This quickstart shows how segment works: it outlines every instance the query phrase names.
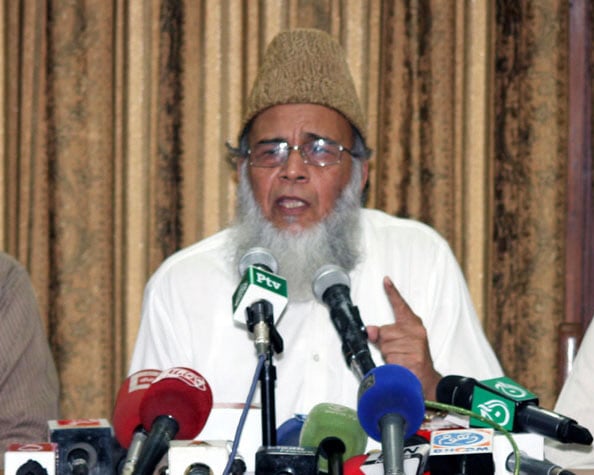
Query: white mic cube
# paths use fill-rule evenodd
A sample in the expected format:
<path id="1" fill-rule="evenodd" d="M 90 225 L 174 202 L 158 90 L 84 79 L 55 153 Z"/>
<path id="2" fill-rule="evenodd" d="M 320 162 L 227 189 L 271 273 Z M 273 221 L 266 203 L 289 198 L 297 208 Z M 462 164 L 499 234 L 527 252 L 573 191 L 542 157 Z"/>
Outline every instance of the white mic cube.
<path id="1" fill-rule="evenodd" d="M 7 449 L 4 456 L 4 475 L 16 475 L 20 468 L 26 469 L 26 473 L 45 473 L 48 475 L 56 475 L 56 460 L 58 447 L 56 443 L 46 442 L 41 443 L 18 443 L 10 444 Z"/>
<path id="2" fill-rule="evenodd" d="M 190 472 L 192 466 L 198 464 L 202 464 L 209 468 L 212 474 L 222 474 L 227 464 L 231 448 L 231 442 L 220 440 L 209 441 L 195 440 L 171 440 L 168 452 L 168 475 L 185 475 Z"/>

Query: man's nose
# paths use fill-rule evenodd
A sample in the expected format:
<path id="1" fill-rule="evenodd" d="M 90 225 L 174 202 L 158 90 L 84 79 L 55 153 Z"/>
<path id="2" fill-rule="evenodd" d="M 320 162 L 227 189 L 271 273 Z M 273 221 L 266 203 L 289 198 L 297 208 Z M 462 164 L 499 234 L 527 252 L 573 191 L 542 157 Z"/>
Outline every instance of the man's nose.
<path id="1" fill-rule="evenodd" d="M 294 181 L 307 181 L 309 178 L 309 170 L 310 166 L 306 164 L 300 150 L 291 147 L 288 151 L 288 157 L 282 166 L 281 175 L 280 173 L 281 178 Z"/>

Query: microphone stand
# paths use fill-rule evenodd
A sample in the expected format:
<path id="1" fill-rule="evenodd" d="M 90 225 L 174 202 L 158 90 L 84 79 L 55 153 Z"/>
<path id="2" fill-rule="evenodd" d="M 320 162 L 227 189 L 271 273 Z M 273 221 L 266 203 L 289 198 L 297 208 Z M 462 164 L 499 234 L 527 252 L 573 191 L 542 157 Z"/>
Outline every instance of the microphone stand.
<path id="1" fill-rule="evenodd" d="M 261 388 L 262 418 L 262 440 L 263 446 L 275 446 L 277 443 L 276 430 L 275 397 L 274 391 L 276 376 L 276 369 L 273 363 L 273 352 L 279 353 L 283 351 L 283 340 L 274 326 L 272 303 L 262 299 L 253 303 L 246 309 L 248 330 L 254 333 L 257 353 L 266 357 L 259 376 Z"/>

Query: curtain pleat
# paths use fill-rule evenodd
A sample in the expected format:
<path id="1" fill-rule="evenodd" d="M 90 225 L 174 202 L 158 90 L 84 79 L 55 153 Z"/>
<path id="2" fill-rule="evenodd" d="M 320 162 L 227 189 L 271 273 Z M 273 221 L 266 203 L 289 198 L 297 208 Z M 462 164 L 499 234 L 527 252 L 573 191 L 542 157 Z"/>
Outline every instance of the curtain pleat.
<path id="1" fill-rule="evenodd" d="M 369 124 L 369 144 L 374 151 L 367 204 L 395 215 L 415 218 L 434 226 L 449 242 L 466 276 L 481 321 L 509 376 L 529 387 L 548 408 L 554 404 L 557 330 L 564 317 L 565 176 L 568 134 L 568 4 L 559 0 L 484 2 L 317 0 L 244 1 L 238 0 L 55 1 L 25 0 L 0 3 L 2 66 L 0 70 L 1 142 L 0 201 L 0 245 L 27 265 L 33 279 L 62 383 L 62 412 L 65 417 L 110 417 L 116 391 L 124 378 L 139 323 L 143 289 L 151 273 L 174 251 L 212 234 L 233 220 L 235 208 L 235 172 L 225 160 L 225 141 L 236 142 L 244 104 L 266 45 L 279 30 L 296 27 L 316 27 L 332 33 L 344 46 Z"/>
<path id="2" fill-rule="evenodd" d="M 493 224 L 492 246 L 490 250 L 492 287 L 488 330 L 507 372 L 550 403 L 556 389 L 553 369 L 556 365 L 557 327 L 562 322 L 564 290 L 563 252 L 565 216 L 565 175 L 568 125 L 567 106 L 567 7 L 565 2 L 506 2 L 501 2 L 496 15 L 494 90 L 494 108 L 493 203 L 489 210 Z"/>

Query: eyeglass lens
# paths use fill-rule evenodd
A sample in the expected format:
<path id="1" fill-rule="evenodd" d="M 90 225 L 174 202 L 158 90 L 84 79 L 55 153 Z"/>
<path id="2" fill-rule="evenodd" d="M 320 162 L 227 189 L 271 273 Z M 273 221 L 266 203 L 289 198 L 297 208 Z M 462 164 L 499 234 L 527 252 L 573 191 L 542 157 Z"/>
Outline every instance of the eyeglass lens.
<path id="1" fill-rule="evenodd" d="M 250 162 L 253 166 L 266 167 L 274 167 L 279 166 L 287 160 L 291 151 L 294 150 L 298 151 L 306 163 L 316 166 L 324 167 L 325 166 L 339 163 L 341 158 L 341 154 L 344 149 L 341 145 L 326 139 L 319 138 L 305 143 L 301 145 L 290 145 L 286 142 L 258 143 L 250 152 Z"/>

